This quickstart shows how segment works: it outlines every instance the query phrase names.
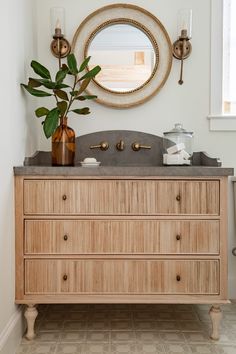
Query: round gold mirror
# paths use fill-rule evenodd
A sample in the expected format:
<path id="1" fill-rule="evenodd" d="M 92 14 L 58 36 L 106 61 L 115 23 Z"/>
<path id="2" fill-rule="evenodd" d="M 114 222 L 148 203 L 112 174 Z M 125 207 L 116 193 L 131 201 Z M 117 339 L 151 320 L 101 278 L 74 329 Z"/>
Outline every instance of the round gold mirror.
<path id="1" fill-rule="evenodd" d="M 134 5 L 120 4 L 115 4 L 101 8 L 90 15 L 84 20 L 75 33 L 72 45 L 72 49 L 80 63 L 86 57 L 91 56 L 88 69 L 91 70 L 95 65 L 100 65 L 102 70 L 89 85 L 89 94 L 98 96 L 97 102 L 110 106 L 122 108 L 126 108 L 140 104 L 146 101 L 159 91 L 166 81 L 170 72 L 172 61 L 172 45 L 165 29 L 158 19 L 150 13 L 143 9 Z"/>
<path id="2" fill-rule="evenodd" d="M 92 56 L 89 65 L 90 70 L 99 63 L 102 69 L 96 79 L 97 84 L 106 90 L 115 93 L 130 93 L 140 89 L 149 82 L 157 70 L 159 59 L 159 53 L 158 46 L 153 36 L 140 24 L 134 21 L 127 20 L 120 23 L 113 20 L 110 25 L 106 23 L 95 33 L 90 37 L 87 43 L 85 56 Z"/>

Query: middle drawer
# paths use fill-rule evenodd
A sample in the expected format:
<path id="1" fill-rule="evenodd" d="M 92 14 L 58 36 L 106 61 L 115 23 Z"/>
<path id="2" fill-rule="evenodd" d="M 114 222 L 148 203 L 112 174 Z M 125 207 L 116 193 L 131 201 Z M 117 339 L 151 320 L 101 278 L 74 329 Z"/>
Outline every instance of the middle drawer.
<path id="1" fill-rule="evenodd" d="M 25 220 L 25 254 L 214 254 L 219 254 L 219 220 L 194 220 L 182 221 L 148 220 Z"/>

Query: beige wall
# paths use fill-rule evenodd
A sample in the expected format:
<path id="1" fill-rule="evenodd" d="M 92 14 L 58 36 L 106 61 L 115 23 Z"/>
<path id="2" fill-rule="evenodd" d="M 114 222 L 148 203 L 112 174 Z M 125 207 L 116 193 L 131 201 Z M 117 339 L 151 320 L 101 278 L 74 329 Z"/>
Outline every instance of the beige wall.
<path id="1" fill-rule="evenodd" d="M 26 106 L 31 110 L 31 104 L 26 105 L 25 100 L 19 85 L 25 76 L 25 64 L 32 56 L 34 52 L 32 26 L 32 0 L 8 0 L 1 4 L 0 19 L 1 45 L 5 52 L 1 54 L 0 64 L 1 66 L 1 88 L 0 92 L 1 110 L 0 167 L 0 235 L 0 344 L 0 353 L 5 353 L 4 344 L 9 333 L 5 329 L 14 322 L 17 313 L 14 303 L 14 207 L 13 184 L 13 166 L 22 164 L 25 154 L 32 153 L 36 148 L 35 139 L 36 132 L 33 127 L 35 123 L 28 125 L 27 120 L 27 113 Z M 11 340 L 12 344 L 20 338 L 18 332 L 18 337 Z"/>

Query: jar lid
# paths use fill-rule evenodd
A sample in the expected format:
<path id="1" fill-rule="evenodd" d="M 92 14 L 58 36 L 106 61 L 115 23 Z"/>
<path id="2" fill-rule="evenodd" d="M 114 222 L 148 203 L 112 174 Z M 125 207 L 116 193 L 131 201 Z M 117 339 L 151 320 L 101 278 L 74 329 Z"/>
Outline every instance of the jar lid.
<path id="1" fill-rule="evenodd" d="M 193 132 L 189 132 L 184 129 L 182 124 L 180 123 L 176 123 L 174 128 L 170 131 L 169 132 L 165 132 L 163 133 L 164 135 L 171 134 L 185 134 L 192 135 L 195 133 Z"/>

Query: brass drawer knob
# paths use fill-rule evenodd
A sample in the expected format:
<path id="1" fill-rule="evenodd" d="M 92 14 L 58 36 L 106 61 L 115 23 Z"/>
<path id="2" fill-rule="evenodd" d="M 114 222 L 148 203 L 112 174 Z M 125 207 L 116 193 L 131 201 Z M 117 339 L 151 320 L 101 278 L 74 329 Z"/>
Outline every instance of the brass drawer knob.
<path id="1" fill-rule="evenodd" d="M 177 275 L 176 278 L 177 281 L 179 282 L 181 279 L 180 275 Z"/>
<path id="2" fill-rule="evenodd" d="M 66 281 L 68 277 L 67 277 L 66 273 L 63 277 L 63 280 Z"/>
<path id="3" fill-rule="evenodd" d="M 67 198 L 68 197 L 64 194 L 62 197 L 63 200 L 65 201 Z"/>
<path id="4" fill-rule="evenodd" d="M 68 239 L 68 235 L 64 235 L 64 240 L 67 241 Z"/>
<path id="5" fill-rule="evenodd" d="M 176 236 L 176 240 L 179 241 L 181 240 L 181 235 L 179 234 L 177 235 Z"/>
<path id="6" fill-rule="evenodd" d="M 179 203 L 181 201 L 181 197 L 182 196 L 178 195 L 177 194 L 176 199 Z"/>

